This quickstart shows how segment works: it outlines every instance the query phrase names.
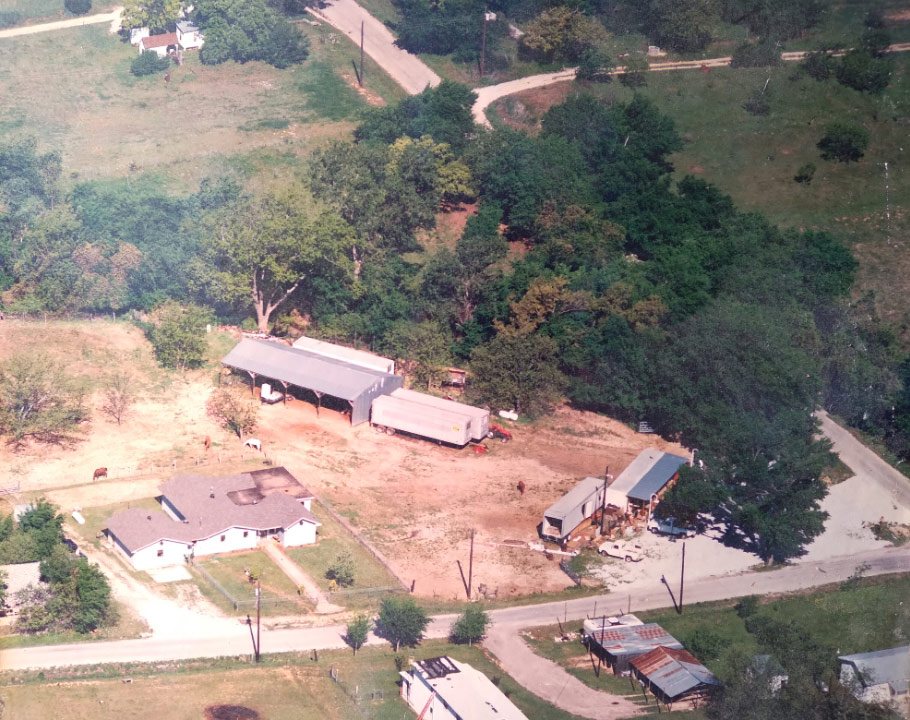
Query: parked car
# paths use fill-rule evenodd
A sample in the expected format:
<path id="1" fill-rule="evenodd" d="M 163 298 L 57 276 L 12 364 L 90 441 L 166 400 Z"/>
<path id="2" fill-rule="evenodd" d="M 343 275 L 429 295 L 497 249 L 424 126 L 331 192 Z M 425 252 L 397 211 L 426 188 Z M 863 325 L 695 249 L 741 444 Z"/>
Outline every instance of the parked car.
<path id="1" fill-rule="evenodd" d="M 690 527 L 675 524 L 675 518 L 670 517 L 664 519 L 652 518 L 648 523 L 648 530 L 656 534 L 668 535 L 674 537 L 683 537 L 690 538 L 696 536 L 696 530 Z"/>
<path id="2" fill-rule="evenodd" d="M 641 545 L 630 543 L 623 543 L 611 540 L 603 543 L 599 546 L 598 551 L 601 555 L 623 559 L 627 562 L 636 562 L 641 561 L 644 557 L 644 551 Z"/>

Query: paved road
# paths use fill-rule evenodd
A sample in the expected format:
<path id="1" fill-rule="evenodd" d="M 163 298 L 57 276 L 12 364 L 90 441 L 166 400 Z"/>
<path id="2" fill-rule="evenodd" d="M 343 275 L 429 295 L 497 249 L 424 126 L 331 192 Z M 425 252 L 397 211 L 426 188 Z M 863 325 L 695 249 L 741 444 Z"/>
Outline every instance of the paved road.
<path id="1" fill-rule="evenodd" d="M 441 78 L 418 58 L 394 45 L 395 38 L 385 25 L 352 0 L 333 0 L 322 10 L 307 9 L 311 14 L 341 31 L 359 46 L 361 34 L 361 22 L 364 28 L 364 51 L 368 55 L 409 94 L 420 94 L 427 86 L 434 87 L 441 83 Z"/>
<path id="2" fill-rule="evenodd" d="M 249 654 L 251 649 L 248 627 L 238 621 L 226 624 L 234 630 L 213 632 L 204 626 L 199 632 L 120 641 L 23 648 L 2 651 L 0 670 L 133 661 L 158 661 Z M 860 564 L 869 564 L 868 575 L 910 571 L 910 546 L 861 553 L 819 564 L 802 563 L 771 571 L 702 579 L 685 587 L 685 603 L 690 603 L 731 598 L 745 595 L 787 592 L 843 580 L 850 576 Z M 630 604 L 632 612 L 670 606 L 671 602 L 665 589 L 656 577 L 650 584 L 627 593 L 616 593 L 575 600 L 494 610 L 490 613 L 496 628 L 512 630 L 555 623 L 557 618 L 578 621 L 594 613 L 595 603 L 598 615 L 606 613 L 614 614 Z M 317 628 L 263 629 L 262 652 L 306 651 L 343 647 L 344 626 L 337 625 Z M 438 638 L 447 636 L 455 615 L 435 616 L 428 630 L 428 637 Z M 502 659 L 507 673 L 520 672 L 520 668 L 509 667 L 507 657 Z M 668 578 L 672 584 L 679 579 Z"/>
<path id="3" fill-rule="evenodd" d="M 93 24 L 111 23 L 111 32 L 116 32 L 120 26 L 120 18 L 123 7 L 117 7 L 112 12 L 85 16 L 59 21 L 0 30 L 0 38 L 7 38 L 40 33 Z"/>
<path id="4" fill-rule="evenodd" d="M 843 462 L 858 476 L 871 483 L 876 483 L 890 495 L 897 506 L 910 507 L 910 480 L 891 466 L 875 453 L 860 442 L 847 430 L 839 425 L 825 412 L 821 410 L 815 413 L 821 424 L 821 433 L 832 442 L 833 448 Z"/>

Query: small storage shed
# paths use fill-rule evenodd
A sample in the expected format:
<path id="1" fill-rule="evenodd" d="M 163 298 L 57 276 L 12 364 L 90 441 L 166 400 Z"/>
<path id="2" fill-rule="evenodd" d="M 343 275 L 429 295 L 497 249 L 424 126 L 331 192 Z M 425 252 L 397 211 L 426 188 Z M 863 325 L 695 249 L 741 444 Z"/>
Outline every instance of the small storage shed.
<path id="1" fill-rule="evenodd" d="M 579 482 L 576 486 L 544 512 L 541 530 L 542 537 L 562 542 L 585 520 L 593 515 L 602 505 L 606 482 L 603 478 L 588 477 Z"/>
<path id="2" fill-rule="evenodd" d="M 351 405 L 351 424 L 355 425 L 369 421 L 371 404 L 376 397 L 387 394 L 402 386 L 402 377 L 367 368 L 275 342 L 244 337 L 222 360 L 222 364 L 245 371 L 251 376 L 254 384 L 257 376 L 279 381 L 287 391 L 289 384 L 313 391 L 320 404 L 323 394 L 346 400 Z"/>
<path id="3" fill-rule="evenodd" d="M 685 650 L 666 647 L 658 647 L 629 661 L 632 673 L 646 689 L 650 691 L 661 701 L 668 704 L 682 700 L 703 697 L 721 684 L 717 678 L 693 656 Z"/>
<path id="4" fill-rule="evenodd" d="M 179 45 L 178 38 L 176 33 L 164 33 L 166 34 L 151 35 L 140 38 L 138 45 L 140 54 L 149 51 L 155 52 L 160 57 L 165 57 L 170 49 L 177 50 Z"/>
<path id="5" fill-rule="evenodd" d="M 394 360 L 366 351 L 332 343 L 305 336 L 301 336 L 293 342 L 292 347 L 311 352 L 326 357 L 338 360 L 379 372 L 394 374 L 395 370 Z"/>
<path id="6" fill-rule="evenodd" d="M 391 396 L 429 407 L 464 416 L 469 426 L 469 438 L 478 442 L 488 436 L 490 422 L 490 411 L 485 409 L 419 392 L 412 390 L 401 388 L 392 392 Z"/>
<path id="7" fill-rule="evenodd" d="M 663 452 L 654 448 L 646 448 L 633 461 L 610 485 L 607 490 L 607 503 L 615 506 L 626 512 L 649 506 L 652 495 L 660 496 L 672 483 L 677 478 L 680 466 L 688 463 L 688 458 Z"/>
<path id="8" fill-rule="evenodd" d="M 683 645 L 656 623 L 650 623 L 641 625 L 608 627 L 584 637 L 589 650 L 603 659 L 617 675 L 629 670 L 631 660 L 659 647 L 683 649 Z"/>

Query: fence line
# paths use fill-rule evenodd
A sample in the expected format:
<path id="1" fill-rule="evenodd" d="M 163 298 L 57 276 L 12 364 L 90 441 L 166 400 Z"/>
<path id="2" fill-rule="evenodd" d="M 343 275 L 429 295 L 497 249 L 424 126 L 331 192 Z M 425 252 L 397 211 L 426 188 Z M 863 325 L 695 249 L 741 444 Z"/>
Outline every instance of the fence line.
<path id="1" fill-rule="evenodd" d="M 379 586 L 362 588 L 331 591 L 326 591 L 326 595 L 330 601 L 339 600 L 341 603 L 347 597 L 361 595 L 373 595 L 390 594 L 404 592 L 408 589 L 400 585 L 393 585 L 389 586 Z"/>
<path id="2" fill-rule="evenodd" d="M 245 599 L 237 599 L 219 582 L 207 571 L 200 565 L 194 562 L 193 566 L 203 577 L 208 582 L 232 605 L 235 611 L 245 608 L 255 609 L 257 600 L 255 598 Z M 297 605 L 296 600 L 280 597 L 261 597 L 260 602 L 260 607 L 277 606 L 285 604 L 292 605 Z"/>
<path id="3" fill-rule="evenodd" d="M 372 547 L 352 525 L 348 520 L 340 515 L 328 502 L 321 498 L 315 497 L 316 501 L 357 540 L 360 545 L 366 549 L 398 582 L 403 590 L 410 592 L 412 587 L 394 570 L 389 562 L 381 552 Z"/>

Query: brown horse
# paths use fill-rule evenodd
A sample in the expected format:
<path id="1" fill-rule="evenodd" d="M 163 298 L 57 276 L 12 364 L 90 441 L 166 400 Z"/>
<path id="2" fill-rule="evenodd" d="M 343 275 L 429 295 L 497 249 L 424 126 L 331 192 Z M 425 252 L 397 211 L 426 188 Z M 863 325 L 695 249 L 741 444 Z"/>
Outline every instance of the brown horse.
<path id="1" fill-rule="evenodd" d="M 95 470 L 93 476 L 93 481 L 102 478 L 107 478 L 108 474 L 108 470 L 106 467 L 102 467 Z"/>
<path id="2" fill-rule="evenodd" d="M 211 440 L 210 436 L 206 435 L 204 439 L 204 445 L 205 451 L 209 451 L 211 446 Z"/>

